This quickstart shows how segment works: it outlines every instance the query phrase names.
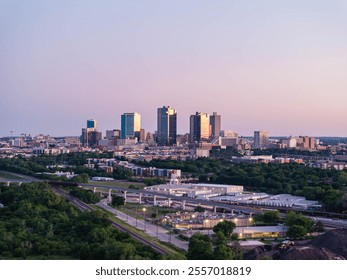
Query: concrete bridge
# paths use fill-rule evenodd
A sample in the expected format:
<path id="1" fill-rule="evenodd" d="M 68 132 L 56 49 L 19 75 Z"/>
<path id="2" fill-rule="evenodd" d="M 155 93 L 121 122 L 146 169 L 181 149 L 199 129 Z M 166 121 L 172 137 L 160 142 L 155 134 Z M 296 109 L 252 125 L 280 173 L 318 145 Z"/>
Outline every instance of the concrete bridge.
<path id="1" fill-rule="evenodd" d="M 28 183 L 32 182 L 30 180 L 20 179 L 0 179 L 0 183 L 4 183 L 6 186 L 10 186 L 10 184 L 16 184 L 20 186 L 23 183 Z"/>

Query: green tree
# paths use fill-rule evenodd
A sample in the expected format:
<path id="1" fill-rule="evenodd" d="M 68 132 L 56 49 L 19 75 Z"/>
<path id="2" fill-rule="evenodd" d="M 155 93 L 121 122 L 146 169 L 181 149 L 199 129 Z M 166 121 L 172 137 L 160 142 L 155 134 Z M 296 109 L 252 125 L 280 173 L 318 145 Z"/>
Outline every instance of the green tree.
<path id="1" fill-rule="evenodd" d="M 324 232 L 324 226 L 322 222 L 321 221 L 317 221 L 314 227 L 314 230 L 317 232 Z"/>
<path id="2" fill-rule="evenodd" d="M 297 225 L 293 225 L 289 227 L 287 234 L 290 238 L 299 238 L 305 236 L 307 233 L 307 231 L 305 227 L 303 226 Z"/>
<path id="3" fill-rule="evenodd" d="M 208 236 L 200 234 L 195 234 L 189 239 L 187 258 L 189 260 L 209 260 L 213 259 L 213 245 L 211 240 Z"/>
<path id="4" fill-rule="evenodd" d="M 85 173 L 83 173 L 79 175 L 72 178 L 71 181 L 71 182 L 84 183 L 88 183 L 89 179 L 89 175 Z"/>
<path id="5" fill-rule="evenodd" d="M 281 219 L 278 211 L 265 211 L 263 215 L 263 219 L 264 223 L 272 223 L 270 224 L 278 223 Z"/>
<path id="6" fill-rule="evenodd" d="M 285 224 L 290 227 L 295 225 L 303 227 L 306 231 L 306 233 L 308 232 L 312 232 L 314 228 L 314 223 L 311 219 L 306 217 L 299 213 L 297 213 L 290 211 L 292 212 L 288 212 L 286 216 L 286 220 Z"/>
<path id="7" fill-rule="evenodd" d="M 235 259 L 236 256 L 234 251 L 229 247 L 223 244 L 219 244 L 221 245 L 217 245 L 214 250 L 214 259 L 217 260 L 231 260 Z"/>
<path id="8" fill-rule="evenodd" d="M 194 208 L 194 211 L 197 212 L 201 213 L 205 211 L 205 209 L 203 207 L 199 206 L 198 206 Z"/>
<path id="9" fill-rule="evenodd" d="M 45 183 L 33 183 L 10 187 L 0 186 L 0 200 L 5 206 L 0 209 L 0 259 L 82 259 L 157 259 L 162 258 L 149 247 L 137 242 L 126 233 L 122 233 L 112 227 L 111 223 L 106 214 L 101 211 L 82 212 L 71 204 L 63 197 L 56 195 Z M 89 193 L 77 188 L 79 195 L 89 195 Z"/>
<path id="10" fill-rule="evenodd" d="M 235 223 L 231 221 L 226 221 L 226 220 L 219 223 L 213 227 L 213 231 L 216 233 L 221 232 L 229 239 L 230 239 L 234 229 L 236 228 L 236 224 Z"/>
<path id="11" fill-rule="evenodd" d="M 228 244 L 228 240 L 227 238 L 222 231 L 218 231 L 218 233 L 217 231 L 214 237 L 213 243 L 217 245 L 226 245 Z"/>
<path id="12" fill-rule="evenodd" d="M 119 196 L 115 195 L 112 195 L 112 205 L 117 207 L 119 206 L 123 206 L 125 202 L 125 201 L 124 197 Z"/>
<path id="13" fill-rule="evenodd" d="M 97 193 L 93 193 L 93 191 L 91 190 L 87 190 L 77 187 L 75 188 L 73 188 L 70 192 L 71 195 L 81 200 L 86 203 L 90 203 L 90 204 L 99 202 L 100 200 L 100 195 Z"/>

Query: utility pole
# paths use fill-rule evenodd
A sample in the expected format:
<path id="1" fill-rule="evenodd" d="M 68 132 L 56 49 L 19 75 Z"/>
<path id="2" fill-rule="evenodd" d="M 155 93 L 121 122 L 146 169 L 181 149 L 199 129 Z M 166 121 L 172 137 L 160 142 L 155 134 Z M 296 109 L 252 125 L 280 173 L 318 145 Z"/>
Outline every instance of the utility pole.
<path id="1" fill-rule="evenodd" d="M 143 208 L 143 212 L 144 222 L 144 231 L 146 231 L 146 217 L 145 216 L 146 208 Z"/>
<path id="2" fill-rule="evenodd" d="M 169 242 L 171 245 L 172 240 L 171 233 L 171 229 L 170 229 L 168 234 L 169 236 Z"/>
<path id="3" fill-rule="evenodd" d="M 136 218 L 136 228 L 137 226 L 137 207 L 135 207 L 136 211 L 135 220 Z"/>
<path id="4" fill-rule="evenodd" d="M 158 214 L 158 210 L 156 210 L 156 219 L 157 229 L 156 236 L 158 239 L 158 229 L 159 225 Z"/>

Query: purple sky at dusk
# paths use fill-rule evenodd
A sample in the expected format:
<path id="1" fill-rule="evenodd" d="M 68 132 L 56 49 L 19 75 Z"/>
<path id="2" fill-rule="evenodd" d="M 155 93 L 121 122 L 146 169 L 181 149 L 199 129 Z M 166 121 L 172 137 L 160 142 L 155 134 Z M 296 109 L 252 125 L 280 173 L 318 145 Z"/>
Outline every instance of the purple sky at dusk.
<path id="1" fill-rule="evenodd" d="M 156 128 L 156 109 L 169 104 L 178 111 L 178 133 L 189 132 L 189 115 L 199 111 L 210 113 L 216 111 L 222 115 L 222 128 L 234 130 L 241 135 L 252 135 L 254 130 L 267 130 L 273 135 L 347 136 L 347 0 L 271 0 L 151 1 L 147 0 L 107 1 L 38 1 L 0 0 L 0 136 L 9 136 L 12 129 L 17 136 L 21 133 L 43 133 L 55 136 L 79 135 L 88 118 L 95 118 L 102 133 L 107 129 L 120 128 L 120 115 L 125 112 L 140 112 L 142 119 L 142 127 L 153 132 Z"/>

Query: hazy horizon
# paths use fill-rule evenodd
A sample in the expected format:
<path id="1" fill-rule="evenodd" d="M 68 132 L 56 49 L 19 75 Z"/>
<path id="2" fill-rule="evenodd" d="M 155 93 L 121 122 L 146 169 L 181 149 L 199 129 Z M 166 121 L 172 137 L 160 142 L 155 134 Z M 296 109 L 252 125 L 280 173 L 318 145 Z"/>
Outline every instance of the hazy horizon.
<path id="1" fill-rule="evenodd" d="M 254 130 L 267 130 L 270 135 L 347 136 L 347 2 L 342 0 L 323 1 L 319 0 L 208 1 L 202 0 L 182 1 L 87 1 L 26 1 L 0 0 L 0 121 L 0 137 L 25 133 L 34 135 L 40 133 L 56 136 L 79 135 L 87 120 L 93 118 L 97 120 L 100 131 L 120 128 L 120 115 L 126 112 L 140 112 L 143 129 L 152 132 L 156 129 L 156 108 L 169 105 L 178 111 L 178 133 L 189 132 L 189 116 L 198 111 L 208 113 L 218 112 L 222 117 L 222 129 L 229 129 L 245 136 L 252 136 Z"/>

